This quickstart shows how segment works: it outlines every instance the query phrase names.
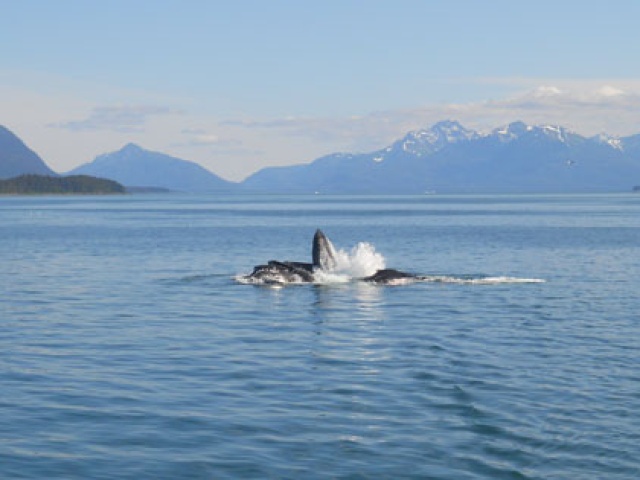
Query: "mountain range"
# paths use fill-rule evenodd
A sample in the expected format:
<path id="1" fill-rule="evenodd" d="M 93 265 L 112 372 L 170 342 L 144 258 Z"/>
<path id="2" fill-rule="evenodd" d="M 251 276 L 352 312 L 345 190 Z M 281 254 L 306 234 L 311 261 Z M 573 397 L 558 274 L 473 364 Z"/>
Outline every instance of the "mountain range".
<path id="1" fill-rule="evenodd" d="M 585 137 L 559 126 L 533 126 L 515 122 L 484 134 L 466 128 L 456 121 L 442 121 L 427 129 L 413 131 L 387 147 L 370 153 L 337 153 L 324 156 L 310 163 L 283 167 L 267 167 L 255 173 L 240 183 L 229 182 L 195 163 L 129 144 L 118 151 L 101 155 L 94 160 L 67 173 L 71 175 L 88 175 L 111 179 L 129 187 L 151 187 L 187 192 L 347 193 L 416 194 L 427 192 L 450 193 L 511 193 L 604 192 L 627 191 L 640 183 L 640 134 L 621 138 L 603 134 L 593 137 Z M 0 179 L 31 173 L 56 175 L 36 154 L 6 128 L 0 126 Z"/>
<path id="2" fill-rule="evenodd" d="M 559 126 L 530 126 L 518 121 L 484 135 L 466 128 L 454 121 L 442 121 L 428 129 L 411 132 L 388 147 L 370 153 L 360 154 L 339 153 L 326 156 L 305 165 L 265 168 L 246 179 L 242 185 L 253 190 L 268 191 L 275 185 L 279 191 L 335 193 L 466 193 L 592 192 L 627 191 L 635 184 L 640 183 L 640 135 L 623 138 L 602 135 L 588 139 Z"/>

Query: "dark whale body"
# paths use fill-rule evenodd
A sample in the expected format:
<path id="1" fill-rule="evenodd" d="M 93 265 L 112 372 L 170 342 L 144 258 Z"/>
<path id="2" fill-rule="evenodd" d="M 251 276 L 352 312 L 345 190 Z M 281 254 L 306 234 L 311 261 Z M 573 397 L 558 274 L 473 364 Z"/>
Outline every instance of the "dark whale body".
<path id="1" fill-rule="evenodd" d="M 312 244 L 312 263 L 270 260 L 266 265 L 259 265 L 255 267 L 252 273 L 244 278 L 253 283 L 279 284 L 280 283 L 310 283 L 314 282 L 314 272 L 319 269 L 330 270 L 336 266 L 335 251 L 331 243 L 321 230 L 318 229 L 315 233 Z"/>
<path id="2" fill-rule="evenodd" d="M 405 272 L 393 269 L 383 269 L 376 272 L 376 273 L 370 276 L 363 278 L 364 281 L 379 284 L 383 284 L 398 283 L 404 281 L 408 281 L 412 279 L 418 280 L 421 277 Z"/>
<path id="3" fill-rule="evenodd" d="M 256 266 L 251 274 L 244 277 L 244 281 L 248 283 L 271 284 L 298 283 L 312 283 L 316 280 L 314 274 L 318 271 L 331 272 L 337 265 L 335 250 L 332 244 L 319 228 L 315 233 L 312 244 L 312 263 L 272 260 L 265 264 Z M 360 279 L 366 282 L 378 284 L 395 284 L 414 279 L 421 278 L 411 274 L 393 269 L 382 269 L 370 276 Z"/>
<path id="4" fill-rule="evenodd" d="M 260 265 L 256 266 L 251 274 L 247 278 L 253 281 L 260 281 L 264 283 L 310 283 L 314 281 L 313 272 L 313 265 L 308 263 L 270 260 L 266 265 Z"/>

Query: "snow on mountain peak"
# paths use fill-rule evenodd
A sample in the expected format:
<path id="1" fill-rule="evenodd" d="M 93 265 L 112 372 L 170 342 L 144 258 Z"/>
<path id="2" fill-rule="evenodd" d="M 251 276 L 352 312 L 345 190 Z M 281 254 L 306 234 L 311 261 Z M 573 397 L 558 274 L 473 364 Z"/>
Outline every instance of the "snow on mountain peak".
<path id="1" fill-rule="evenodd" d="M 526 125 L 524 122 L 518 121 L 512 123 L 508 125 L 497 129 L 493 131 L 493 134 L 497 136 L 502 142 L 507 142 L 517 138 L 523 134 L 533 129 L 533 127 Z"/>
<path id="2" fill-rule="evenodd" d="M 478 138 L 479 134 L 475 131 L 469 130 L 464 127 L 456 121 L 443 121 L 433 125 L 429 130 L 419 130 L 408 133 L 399 143 L 403 151 L 419 156 L 432 153 L 444 147 L 445 145 Z"/>
<path id="3" fill-rule="evenodd" d="M 566 142 L 566 137 L 567 131 L 563 128 L 559 126 L 551 125 L 545 125 L 540 128 L 545 134 L 562 142 Z"/>
<path id="4" fill-rule="evenodd" d="M 511 123 L 507 126 L 499 128 L 493 131 L 493 135 L 497 136 L 501 142 L 509 142 L 518 138 L 525 134 L 530 133 L 546 136 L 564 143 L 568 142 L 568 135 L 572 133 L 563 127 L 555 125 L 549 125 L 533 126 L 525 124 L 524 122 L 519 121 Z"/>
<path id="5" fill-rule="evenodd" d="M 607 145 L 617 150 L 623 151 L 623 143 L 621 138 L 604 133 L 602 133 L 592 138 L 594 138 L 598 143 L 602 144 Z"/>

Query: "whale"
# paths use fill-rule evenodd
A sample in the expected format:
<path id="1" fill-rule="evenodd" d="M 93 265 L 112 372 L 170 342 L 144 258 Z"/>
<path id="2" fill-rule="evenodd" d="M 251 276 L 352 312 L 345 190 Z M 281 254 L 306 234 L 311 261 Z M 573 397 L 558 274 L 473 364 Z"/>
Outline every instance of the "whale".
<path id="1" fill-rule="evenodd" d="M 335 249 L 330 241 L 319 228 L 314 235 L 312 243 L 312 262 L 308 263 L 295 261 L 285 261 L 271 260 L 264 264 L 255 266 L 252 273 L 244 277 L 244 280 L 250 283 L 277 284 L 290 283 L 312 283 L 315 281 L 314 274 L 320 270 L 327 272 L 333 270 L 337 264 Z"/>
<path id="2" fill-rule="evenodd" d="M 243 283 L 274 285 L 305 283 L 317 283 L 319 273 L 329 273 L 335 270 L 338 264 L 335 247 L 322 230 L 317 229 L 314 235 L 312 243 L 312 259 L 310 263 L 295 261 L 287 261 L 271 260 L 266 263 L 255 266 L 251 274 L 241 277 Z M 395 269 L 381 269 L 369 276 L 357 279 L 372 284 L 390 285 L 407 283 L 413 280 L 418 280 L 422 277 Z"/>
<path id="3" fill-rule="evenodd" d="M 413 280 L 419 280 L 424 278 L 414 274 L 394 269 L 379 269 L 372 275 L 362 278 L 363 281 L 378 284 L 398 284 L 407 283 Z"/>

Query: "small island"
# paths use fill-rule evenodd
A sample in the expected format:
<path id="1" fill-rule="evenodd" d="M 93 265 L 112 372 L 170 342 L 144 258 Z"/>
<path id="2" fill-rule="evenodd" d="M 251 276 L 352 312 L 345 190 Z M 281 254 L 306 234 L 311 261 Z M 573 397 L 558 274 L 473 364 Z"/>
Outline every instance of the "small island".
<path id="1" fill-rule="evenodd" d="M 47 194 L 64 195 L 92 195 L 123 194 L 127 191 L 124 186 L 112 180 L 105 179 L 84 175 L 78 175 L 63 177 L 59 177 L 43 175 L 28 174 L 4 180 L 0 180 L 0 194 L 9 195 L 43 195 Z"/>
<path id="2" fill-rule="evenodd" d="M 632 190 L 632 191 L 636 193 L 640 193 L 640 185 L 638 186 L 634 186 Z"/>

